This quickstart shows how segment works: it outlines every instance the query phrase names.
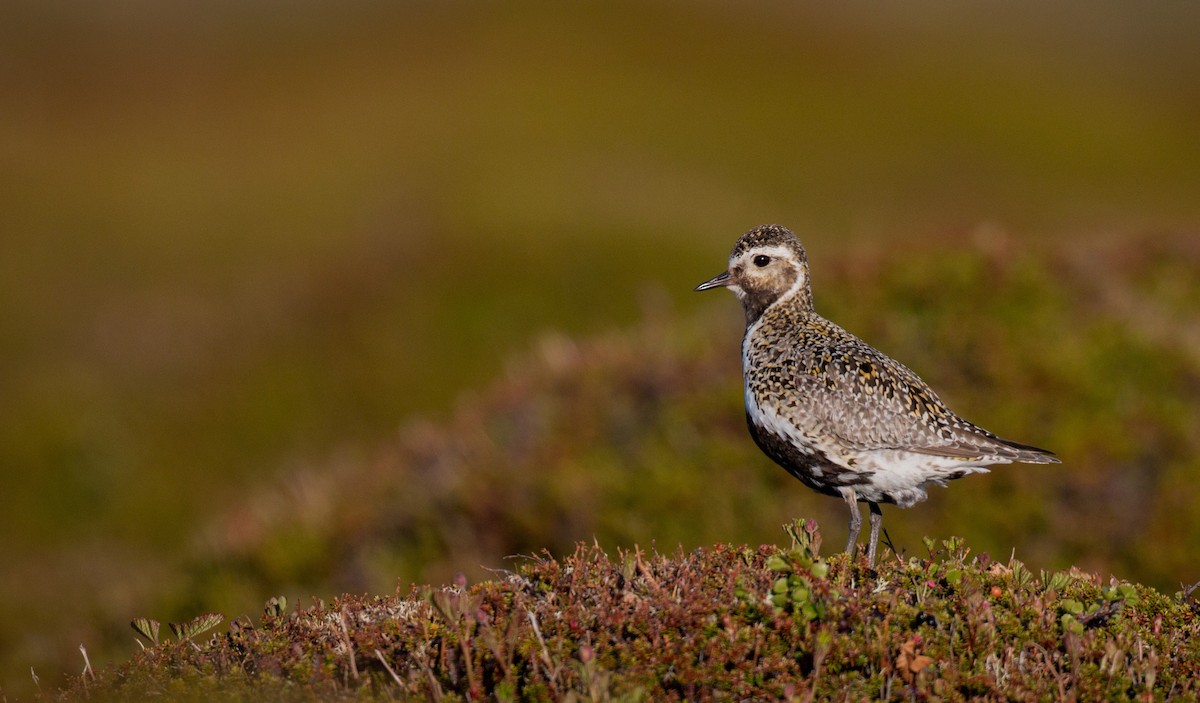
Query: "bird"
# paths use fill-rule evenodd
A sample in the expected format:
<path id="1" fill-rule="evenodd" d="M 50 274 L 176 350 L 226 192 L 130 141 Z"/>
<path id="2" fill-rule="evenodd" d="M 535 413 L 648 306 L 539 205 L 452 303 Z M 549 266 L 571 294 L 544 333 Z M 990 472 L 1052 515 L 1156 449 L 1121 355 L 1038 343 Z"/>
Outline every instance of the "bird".
<path id="1" fill-rule="evenodd" d="M 862 521 L 859 502 L 869 505 L 870 534 L 867 549 L 868 566 L 874 567 L 882 519 L 881 502 L 907 508 L 926 499 L 928 485 L 945 487 L 948 481 L 988 470 L 989 465 L 1011 463 L 1060 463 L 1054 452 L 999 437 L 953 412 L 915 372 L 814 311 L 807 253 L 796 235 L 781 225 L 762 225 L 743 234 L 733 247 L 725 271 L 696 286 L 695 291 L 728 288 L 743 305 L 746 326 L 741 346 L 747 426 L 755 443 L 770 458 L 811 489 L 845 500 L 850 511 L 847 553 L 854 558 Z"/>

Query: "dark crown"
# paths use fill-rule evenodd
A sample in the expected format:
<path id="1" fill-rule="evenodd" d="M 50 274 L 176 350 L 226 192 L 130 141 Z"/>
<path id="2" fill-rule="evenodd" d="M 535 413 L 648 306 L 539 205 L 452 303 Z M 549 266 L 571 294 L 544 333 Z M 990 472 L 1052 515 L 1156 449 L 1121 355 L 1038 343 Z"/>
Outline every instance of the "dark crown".
<path id="1" fill-rule="evenodd" d="M 755 228 L 742 235 L 735 245 L 730 255 L 731 259 L 759 246 L 783 246 L 788 248 L 796 255 L 798 260 L 806 264 L 807 260 L 805 250 L 796 236 L 784 226 L 772 224 L 766 224 Z"/>

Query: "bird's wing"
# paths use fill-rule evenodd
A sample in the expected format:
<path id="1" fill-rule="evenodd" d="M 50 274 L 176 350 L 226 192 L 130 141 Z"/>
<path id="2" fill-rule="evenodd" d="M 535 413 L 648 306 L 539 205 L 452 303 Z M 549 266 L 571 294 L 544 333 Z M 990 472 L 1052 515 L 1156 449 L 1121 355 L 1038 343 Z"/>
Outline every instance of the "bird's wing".
<path id="1" fill-rule="evenodd" d="M 845 450 L 855 452 L 883 449 L 895 449 L 962 459 L 985 459 L 1041 463 L 1057 461 L 1049 451 L 1003 439 L 957 416 L 913 371 L 829 322 L 829 344 L 794 346 L 786 363 L 796 390 L 794 407 L 784 407 L 783 414 L 802 426 L 810 426 Z"/>

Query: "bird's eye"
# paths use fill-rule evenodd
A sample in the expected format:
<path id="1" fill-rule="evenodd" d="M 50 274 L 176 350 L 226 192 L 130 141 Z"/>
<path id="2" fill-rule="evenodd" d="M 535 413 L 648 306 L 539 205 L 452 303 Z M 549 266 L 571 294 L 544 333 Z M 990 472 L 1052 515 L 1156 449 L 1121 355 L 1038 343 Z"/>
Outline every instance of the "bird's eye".
<path id="1" fill-rule="evenodd" d="M 754 257 L 753 262 L 756 266 L 761 267 L 765 267 L 770 263 L 771 259 L 769 256 L 760 254 Z"/>

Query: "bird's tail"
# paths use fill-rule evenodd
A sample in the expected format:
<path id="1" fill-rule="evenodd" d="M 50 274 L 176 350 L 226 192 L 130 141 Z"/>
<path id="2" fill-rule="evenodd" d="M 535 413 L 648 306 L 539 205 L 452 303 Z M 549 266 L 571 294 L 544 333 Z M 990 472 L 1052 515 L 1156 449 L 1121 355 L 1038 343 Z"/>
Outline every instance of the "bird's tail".
<path id="1" fill-rule="evenodd" d="M 1002 438 L 996 436 L 995 441 L 1012 452 L 1008 452 L 1004 452 L 1012 461 L 1022 463 L 1060 463 L 1060 459 L 1052 451 L 1026 444 Z"/>

